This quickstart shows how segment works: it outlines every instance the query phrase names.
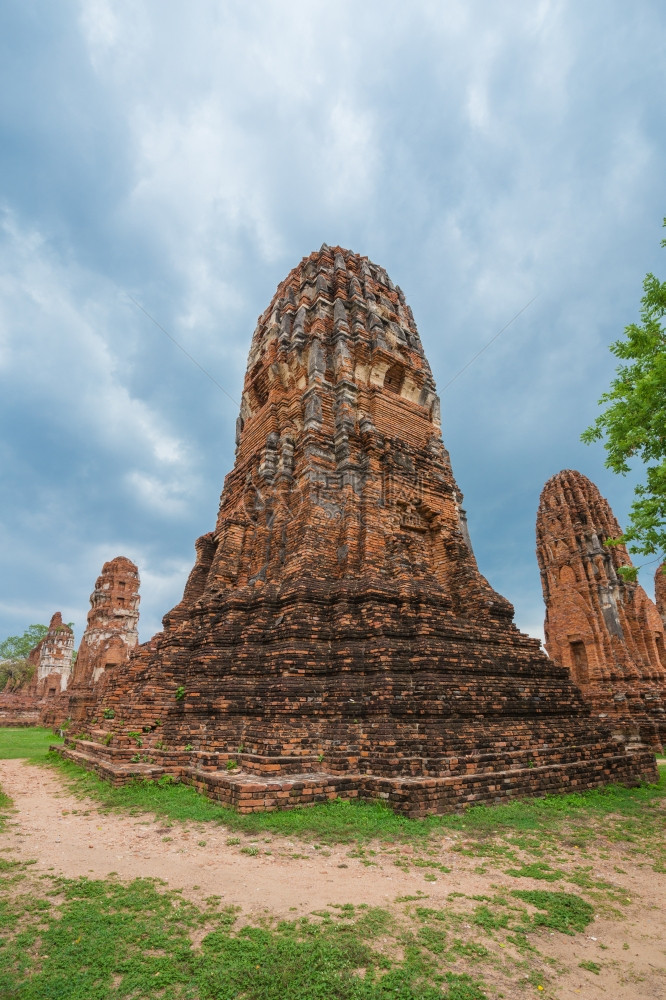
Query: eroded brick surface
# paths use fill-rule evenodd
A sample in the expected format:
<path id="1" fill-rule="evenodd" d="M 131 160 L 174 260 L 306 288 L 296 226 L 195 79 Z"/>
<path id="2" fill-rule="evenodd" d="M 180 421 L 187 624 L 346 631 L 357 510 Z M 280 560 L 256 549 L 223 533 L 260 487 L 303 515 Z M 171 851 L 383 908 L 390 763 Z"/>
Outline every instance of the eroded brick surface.
<path id="1" fill-rule="evenodd" d="M 664 652 L 664 624 L 657 610 L 640 585 L 622 579 L 617 568 L 632 565 L 625 546 L 605 547 L 604 540 L 618 537 L 622 531 L 609 506 L 594 484 L 581 474 L 567 469 L 550 479 L 542 491 L 537 520 L 537 550 L 546 610 L 545 631 L 547 652 L 556 663 L 566 667 L 597 715 L 626 739 L 639 739 L 659 749 L 666 741 L 666 658 Z"/>
<path id="2" fill-rule="evenodd" d="M 666 563 L 662 563 L 657 570 L 655 574 L 655 600 L 658 612 L 666 626 Z"/>
<path id="3" fill-rule="evenodd" d="M 395 809 L 415 815 L 457 808 L 461 803 L 655 777 L 654 758 L 648 753 L 628 754 L 590 715 L 567 671 L 544 656 L 537 642 L 515 629 L 511 604 L 493 590 L 476 567 L 461 499 L 441 437 L 439 399 L 410 309 L 383 269 L 346 250 L 323 246 L 290 273 L 259 320 L 252 341 L 238 422 L 235 466 L 225 479 L 215 529 L 196 542 L 197 558 L 180 603 L 164 617 L 164 631 L 132 654 L 127 670 L 115 673 L 94 713 L 104 724 L 87 725 L 87 740 L 70 740 L 66 753 L 120 783 L 135 773 L 155 777 L 167 770 L 242 811 L 281 808 L 337 797 L 384 797 Z"/>

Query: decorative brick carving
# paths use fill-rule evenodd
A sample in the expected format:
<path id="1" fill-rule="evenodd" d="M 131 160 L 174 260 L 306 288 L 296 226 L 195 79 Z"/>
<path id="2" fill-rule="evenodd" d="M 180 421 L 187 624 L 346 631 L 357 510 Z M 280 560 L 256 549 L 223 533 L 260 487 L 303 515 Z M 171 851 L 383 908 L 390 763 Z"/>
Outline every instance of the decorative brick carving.
<path id="1" fill-rule="evenodd" d="M 98 702 L 102 699 L 111 673 L 127 664 L 130 654 L 138 643 L 139 593 L 139 576 L 137 566 L 125 557 L 119 556 L 104 564 L 90 599 L 91 608 L 87 618 L 87 626 L 82 638 L 68 691 L 60 698 L 43 706 L 42 721 L 44 725 L 61 725 L 66 718 L 77 724 L 92 716 Z"/>
<path id="2" fill-rule="evenodd" d="M 542 491 L 537 520 L 537 552 L 546 607 L 545 631 L 547 652 L 555 662 L 567 668 L 596 714 L 626 739 L 639 739 L 659 749 L 666 741 L 666 657 L 664 651 L 664 625 L 656 609 L 640 585 L 624 580 L 617 570 L 632 563 L 624 546 L 605 547 L 606 539 L 618 537 L 622 533 L 609 505 L 593 483 L 578 472 L 566 470 L 551 478 Z"/>
<path id="3" fill-rule="evenodd" d="M 346 250 L 324 246 L 289 273 L 260 319 L 252 340 L 236 433 L 236 461 L 225 481 L 215 530 L 197 540 L 197 560 L 180 603 L 164 617 L 164 631 L 134 653 L 127 669 L 112 676 L 103 700 L 109 721 L 102 727 L 89 726 L 88 740 L 70 742 L 65 753 L 119 782 L 136 773 L 155 777 L 167 770 L 242 811 L 290 807 L 338 796 L 386 799 L 397 810 L 416 815 L 458 808 L 462 803 L 656 776 L 654 758 L 647 752 L 628 755 L 603 727 L 589 722 L 589 712 L 567 674 L 512 625 L 513 608 L 480 574 L 471 548 L 462 502 L 441 437 L 439 399 L 410 308 L 383 269 Z M 128 732 L 142 732 L 140 754 Z"/>

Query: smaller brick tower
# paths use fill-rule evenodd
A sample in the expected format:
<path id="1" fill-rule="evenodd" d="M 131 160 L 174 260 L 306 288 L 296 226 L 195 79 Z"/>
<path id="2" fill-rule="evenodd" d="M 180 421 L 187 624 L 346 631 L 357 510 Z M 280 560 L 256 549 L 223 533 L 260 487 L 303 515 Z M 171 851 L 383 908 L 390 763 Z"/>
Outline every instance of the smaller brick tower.
<path id="1" fill-rule="evenodd" d="M 74 635 L 71 628 L 63 622 L 61 613 L 57 612 L 52 616 L 47 634 L 29 653 L 28 661 L 34 669 L 31 679 L 19 688 L 8 687 L 0 693 L 0 725 L 7 726 L 37 725 L 40 720 L 40 713 L 61 700 L 67 698 L 66 692 L 71 678 Z"/>
<path id="2" fill-rule="evenodd" d="M 47 634 L 31 653 L 29 658 L 36 664 L 37 697 L 52 696 L 66 690 L 71 676 L 74 641 L 73 630 L 63 622 L 61 613 L 57 612 L 52 617 Z"/>
<path id="3" fill-rule="evenodd" d="M 624 580 L 617 570 L 632 563 L 624 546 L 605 547 L 606 539 L 618 537 L 622 533 L 609 505 L 592 482 L 576 471 L 565 470 L 550 479 L 542 491 L 537 519 L 537 552 L 546 607 L 545 632 L 547 653 L 557 663 L 567 668 L 596 715 L 610 723 L 616 733 L 626 739 L 639 740 L 659 749 L 666 741 L 666 655 L 664 651 L 664 622 L 640 585 Z"/>
<path id="4" fill-rule="evenodd" d="M 48 725 L 61 724 L 68 717 L 77 724 L 94 714 L 95 707 L 107 684 L 109 674 L 126 663 L 138 642 L 139 594 L 139 576 L 137 566 L 125 557 L 119 556 L 105 563 L 90 598 L 91 608 L 88 614 L 87 626 L 81 641 L 70 685 L 65 696 L 46 706 L 42 713 L 42 722 Z"/>

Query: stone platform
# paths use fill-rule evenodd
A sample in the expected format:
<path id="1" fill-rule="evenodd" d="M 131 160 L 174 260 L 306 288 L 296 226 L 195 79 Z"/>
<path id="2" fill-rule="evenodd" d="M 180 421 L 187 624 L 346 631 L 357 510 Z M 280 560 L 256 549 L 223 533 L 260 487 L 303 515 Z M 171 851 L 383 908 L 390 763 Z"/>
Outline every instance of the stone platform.
<path id="1" fill-rule="evenodd" d="M 118 750 L 70 737 L 65 748 L 53 747 L 70 759 L 117 786 L 141 778 L 155 780 L 167 774 L 221 803 L 245 813 L 307 806 L 337 798 L 352 800 L 383 800 L 397 812 L 413 817 L 450 812 L 477 803 L 500 804 L 516 797 L 578 791 L 611 783 L 635 785 L 641 780 L 656 781 L 655 755 L 639 745 L 630 756 L 614 741 L 593 747 L 588 744 L 554 750 L 550 748 L 437 759 L 437 775 L 433 762 L 420 759 L 400 760 L 402 776 L 390 777 L 377 773 L 377 766 L 364 770 L 361 761 L 341 757 L 326 764 L 317 757 L 264 757 L 243 753 L 217 755 L 151 751 L 148 762 L 131 762 L 137 751 L 130 747 Z M 395 762 L 388 758 L 380 770 L 391 771 Z"/>

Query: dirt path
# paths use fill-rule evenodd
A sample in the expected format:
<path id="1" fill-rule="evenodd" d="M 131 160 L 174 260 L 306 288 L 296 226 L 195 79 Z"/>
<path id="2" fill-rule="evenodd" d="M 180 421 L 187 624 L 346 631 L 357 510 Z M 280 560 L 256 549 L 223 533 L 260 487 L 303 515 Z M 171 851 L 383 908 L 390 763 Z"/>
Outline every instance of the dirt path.
<path id="1" fill-rule="evenodd" d="M 562 888 L 573 892 L 573 885 L 553 886 L 529 879 L 514 880 L 497 869 L 480 870 L 479 858 L 468 858 L 452 850 L 456 838 L 443 838 L 436 860 L 452 870 L 448 874 L 437 870 L 435 882 L 427 880 L 428 869 L 414 867 L 407 871 L 394 865 L 396 849 L 408 856 L 412 853 L 411 845 L 378 845 L 370 867 L 351 855 L 349 844 L 316 850 L 313 845 L 268 834 L 249 838 L 212 823 L 159 823 L 145 815 L 129 816 L 118 813 L 102 813 L 93 801 L 75 798 L 66 789 L 59 776 L 47 768 L 27 765 L 20 760 L 0 760 L 0 786 L 14 801 L 15 810 L 0 838 L 0 849 L 24 860 L 36 859 L 36 870 L 71 877 L 107 878 L 112 872 L 125 881 L 140 876 L 161 879 L 197 903 L 211 895 L 221 896 L 222 903 L 240 906 L 247 920 L 267 912 L 292 918 L 337 902 L 390 907 L 397 897 L 427 893 L 429 907 L 445 908 L 451 891 L 470 897 L 516 888 Z M 593 860 L 594 877 L 607 879 L 627 894 L 622 919 L 604 914 L 603 906 L 584 935 L 545 934 L 539 941 L 539 951 L 555 959 L 563 972 L 548 995 L 564 1000 L 607 995 L 616 1000 L 666 1000 L 665 956 L 666 916 L 664 878 L 643 861 L 628 863 L 618 847 L 611 846 L 605 857 Z M 582 970 L 578 963 L 591 960 L 602 967 L 598 976 Z"/>
<path id="2" fill-rule="evenodd" d="M 0 849 L 12 848 L 21 859 L 37 859 L 37 868 L 70 877 L 106 878 L 113 871 L 121 878 L 151 877 L 161 879 L 195 900 L 214 894 L 254 915 L 266 909 L 279 915 L 306 913 L 329 904 L 350 902 L 384 906 L 399 896 L 427 890 L 434 905 L 443 904 L 449 891 L 459 891 L 463 865 L 459 855 L 451 854 L 444 862 L 454 870 L 433 885 L 424 882 L 423 871 L 403 872 L 388 858 L 377 857 L 377 863 L 369 867 L 348 855 L 349 845 L 326 847 L 327 856 L 305 843 L 266 835 L 250 838 L 240 834 L 240 844 L 228 845 L 227 840 L 239 836 L 213 823 L 174 823 L 171 827 L 142 815 L 132 817 L 116 813 L 101 813 L 95 803 L 70 796 L 58 776 L 46 768 L 26 765 L 20 760 L 0 760 L 0 785 L 13 800 L 17 813 L 0 839 Z M 481 893 L 488 880 L 465 872 L 465 891 Z M 260 852 L 256 857 L 241 852 L 241 847 L 256 846 Z"/>

